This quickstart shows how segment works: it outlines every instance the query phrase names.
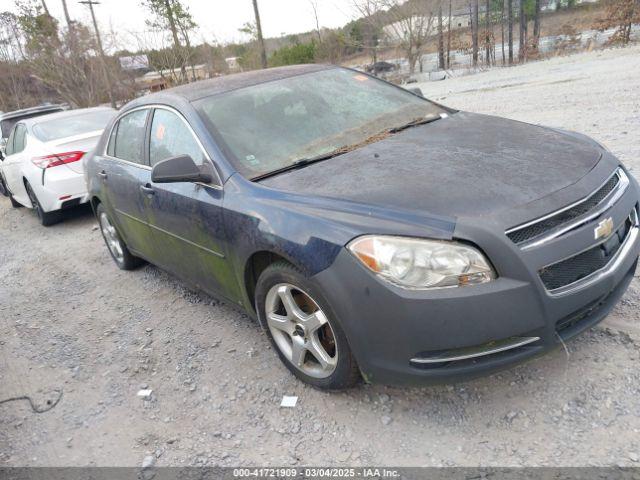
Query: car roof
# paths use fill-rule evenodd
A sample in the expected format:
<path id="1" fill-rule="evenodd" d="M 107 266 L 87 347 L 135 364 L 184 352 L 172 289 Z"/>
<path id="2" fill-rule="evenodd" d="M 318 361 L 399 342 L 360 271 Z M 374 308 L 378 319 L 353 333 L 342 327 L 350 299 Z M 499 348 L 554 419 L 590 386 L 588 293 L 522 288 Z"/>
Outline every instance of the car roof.
<path id="1" fill-rule="evenodd" d="M 19 122 L 29 127 L 33 127 L 35 125 L 44 121 L 57 120 L 61 120 L 83 114 L 92 112 L 111 111 L 113 112 L 115 117 L 116 111 L 109 107 L 95 107 L 91 108 L 87 108 L 62 111 L 29 118 Z"/>
<path id="2" fill-rule="evenodd" d="M 13 111 L 0 114 L 0 121 L 3 120 L 10 119 L 27 115 L 31 115 L 39 112 L 56 111 L 56 112 L 64 109 L 63 105 L 55 104 L 57 105 L 42 105 L 34 107 L 18 110 Z"/>
<path id="3" fill-rule="evenodd" d="M 138 105 L 154 103 L 159 98 L 170 96 L 181 97 L 190 102 L 210 96 L 267 82 L 334 68 L 338 68 L 332 65 L 320 64 L 305 64 L 264 69 L 232 74 L 194 82 L 165 90 L 142 97 L 135 102 Z"/>

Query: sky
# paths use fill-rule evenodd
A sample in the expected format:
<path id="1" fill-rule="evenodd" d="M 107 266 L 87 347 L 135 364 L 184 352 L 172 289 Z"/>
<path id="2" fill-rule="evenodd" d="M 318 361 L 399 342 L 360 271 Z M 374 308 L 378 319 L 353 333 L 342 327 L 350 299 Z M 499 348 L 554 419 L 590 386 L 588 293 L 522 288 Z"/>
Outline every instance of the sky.
<path id="1" fill-rule="evenodd" d="M 246 36 L 238 31 L 246 22 L 254 22 L 252 0 L 183 0 L 199 27 L 192 40 L 194 44 L 206 41 L 211 42 L 215 40 L 221 43 L 246 40 Z M 148 29 L 144 22 L 150 16 L 141 4 L 143 0 L 100 0 L 101 4 L 95 7 L 100 29 L 106 34 L 110 31 L 116 32 L 118 46 L 106 41 L 112 51 L 114 47 L 134 49 L 138 42 L 134 37 L 142 37 Z M 310 0 L 258 0 L 264 37 L 275 37 L 285 34 L 301 33 L 315 29 L 315 20 Z M 353 0 L 316 0 L 320 26 L 331 28 L 342 26 L 357 17 L 353 5 Z M 87 6 L 79 4 L 77 0 L 67 0 L 71 18 L 90 25 L 90 14 Z M 62 0 L 46 0 L 51 14 L 63 21 Z M 0 0 L 0 10 L 14 10 L 13 0 Z M 125 32 L 135 32 L 133 36 Z"/>

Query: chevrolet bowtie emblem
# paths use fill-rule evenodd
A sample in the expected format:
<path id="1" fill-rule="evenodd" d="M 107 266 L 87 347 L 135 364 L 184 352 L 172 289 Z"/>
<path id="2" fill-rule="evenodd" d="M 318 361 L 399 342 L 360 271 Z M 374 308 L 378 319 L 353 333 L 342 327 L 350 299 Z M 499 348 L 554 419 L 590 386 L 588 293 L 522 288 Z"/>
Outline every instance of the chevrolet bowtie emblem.
<path id="1" fill-rule="evenodd" d="M 598 225 L 594 230 L 594 235 L 596 240 L 610 236 L 613 232 L 614 228 L 613 219 L 610 217 L 601 221 Z"/>

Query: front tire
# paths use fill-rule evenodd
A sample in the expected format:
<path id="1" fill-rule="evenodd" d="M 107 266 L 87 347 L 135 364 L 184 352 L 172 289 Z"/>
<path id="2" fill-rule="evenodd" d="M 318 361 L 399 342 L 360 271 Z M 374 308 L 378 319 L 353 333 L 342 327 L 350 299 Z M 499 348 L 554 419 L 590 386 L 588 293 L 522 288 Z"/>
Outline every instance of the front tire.
<path id="1" fill-rule="evenodd" d="M 60 211 L 46 212 L 43 210 L 41 205 L 28 181 L 25 181 L 25 187 L 33 208 L 41 224 L 46 227 L 58 223 L 61 219 Z"/>
<path id="2" fill-rule="evenodd" d="M 123 270 L 132 270 L 144 263 L 141 259 L 131 254 L 122 238 L 116 229 L 102 204 L 98 204 L 96 211 L 97 216 L 103 238 L 111 256 L 118 267 Z"/>
<path id="3" fill-rule="evenodd" d="M 339 323 L 333 317 L 320 291 L 294 266 L 281 260 L 266 268 L 259 277 L 256 289 L 255 301 L 259 319 L 280 359 L 291 372 L 303 382 L 322 389 L 337 390 L 350 388 L 360 380 L 360 372 L 345 335 Z"/>

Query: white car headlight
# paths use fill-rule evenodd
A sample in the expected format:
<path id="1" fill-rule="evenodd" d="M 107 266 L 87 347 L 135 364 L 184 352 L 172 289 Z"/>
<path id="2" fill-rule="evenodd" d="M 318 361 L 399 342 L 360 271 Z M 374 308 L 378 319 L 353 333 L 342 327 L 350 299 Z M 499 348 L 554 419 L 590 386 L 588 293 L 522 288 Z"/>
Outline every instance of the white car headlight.
<path id="1" fill-rule="evenodd" d="M 477 250 L 469 246 L 451 241 L 442 241 L 403 237 L 367 235 L 354 239 L 346 247 L 368 268 L 386 280 L 401 287 L 413 289 L 425 289 L 466 286 L 489 282 L 497 276 L 486 258 Z"/>

